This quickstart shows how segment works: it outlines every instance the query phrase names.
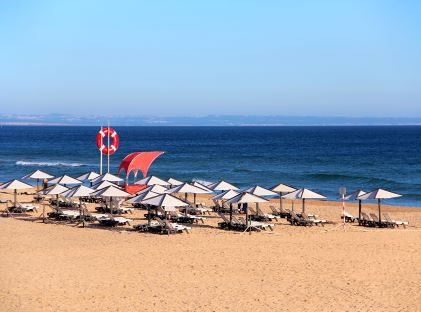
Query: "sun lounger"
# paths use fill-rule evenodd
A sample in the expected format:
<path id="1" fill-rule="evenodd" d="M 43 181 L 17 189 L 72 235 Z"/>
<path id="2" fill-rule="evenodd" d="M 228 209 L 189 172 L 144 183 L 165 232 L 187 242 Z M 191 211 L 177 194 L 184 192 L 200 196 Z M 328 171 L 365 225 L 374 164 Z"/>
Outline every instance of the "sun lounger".
<path id="1" fill-rule="evenodd" d="M 101 225 L 110 226 L 114 227 L 115 226 L 130 225 L 131 222 L 133 222 L 133 220 L 125 218 L 126 217 L 113 217 L 105 216 L 107 217 L 102 217 L 98 219 Z"/>
<path id="2" fill-rule="evenodd" d="M 323 219 L 318 219 L 317 216 L 313 215 L 308 215 L 305 213 L 301 213 L 301 217 L 305 220 L 309 222 L 313 222 L 316 225 L 320 225 L 325 226 L 323 225 L 327 223 L 327 221 Z"/>
<path id="3" fill-rule="evenodd" d="M 288 217 L 288 221 L 289 221 L 291 225 L 302 226 L 311 226 L 315 224 L 314 222 L 307 220 L 306 220 L 302 217 L 298 215 L 294 212 L 291 212 L 291 215 L 289 219 Z"/>
<path id="4" fill-rule="evenodd" d="M 170 212 L 170 216 L 171 220 L 175 222 L 186 223 L 198 223 L 199 221 L 203 223 L 206 218 L 199 216 L 187 214 L 181 214 L 175 211 L 171 211 L 173 212 Z"/>
<path id="5" fill-rule="evenodd" d="M 359 219 L 358 218 L 353 216 L 352 214 L 346 211 L 344 211 L 344 215 L 341 215 L 341 219 L 343 219 L 345 216 L 345 222 L 350 222 L 352 223 Z"/>
<path id="6" fill-rule="evenodd" d="M 272 232 L 275 225 L 276 224 L 270 224 L 257 221 L 249 221 L 248 226 L 250 228 L 259 230 L 263 230 L 270 229 Z M 238 219 L 243 225 L 247 227 L 246 221 L 243 217 L 239 217 Z M 235 217 L 233 218 L 236 220 L 237 220 Z"/>
<path id="7" fill-rule="evenodd" d="M 11 204 L 11 206 L 7 208 L 9 212 L 18 213 L 23 213 L 27 212 L 36 211 L 39 207 L 28 203 L 24 203 L 16 202 L 16 207 L 13 202 L 9 201 L 7 202 Z"/>
<path id="8" fill-rule="evenodd" d="M 246 228 L 245 224 L 244 224 L 233 218 L 232 222 L 230 222 L 229 217 L 221 213 L 218 213 L 218 214 L 221 218 L 224 221 L 218 223 L 218 226 L 223 229 L 235 230 L 244 231 Z"/>
<path id="9" fill-rule="evenodd" d="M 406 227 L 406 225 L 410 224 L 408 223 L 410 222 L 397 220 L 392 219 L 390 215 L 387 213 L 383 213 L 383 215 L 387 221 L 396 225 L 396 226 L 400 226 L 402 225 L 405 229 Z"/>
<path id="10" fill-rule="evenodd" d="M 370 213 L 370 216 L 373 221 L 374 221 L 377 226 L 382 227 L 394 227 L 395 225 L 395 224 L 386 220 L 384 220 L 380 221 L 377 215 L 373 213 Z"/>

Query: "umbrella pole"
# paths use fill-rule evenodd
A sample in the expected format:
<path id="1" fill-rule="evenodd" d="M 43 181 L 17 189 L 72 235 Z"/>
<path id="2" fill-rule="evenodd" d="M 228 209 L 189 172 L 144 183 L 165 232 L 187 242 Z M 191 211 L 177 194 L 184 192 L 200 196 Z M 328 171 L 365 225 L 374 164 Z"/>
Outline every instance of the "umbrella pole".
<path id="1" fill-rule="evenodd" d="M 148 226 L 150 226 L 151 222 L 151 217 L 150 206 L 148 203 L 147 207 L 148 211 Z"/>
<path id="2" fill-rule="evenodd" d="M 280 210 L 283 211 L 283 203 L 282 196 L 282 192 L 279 192 L 280 200 Z"/>
<path id="3" fill-rule="evenodd" d="M 256 216 L 258 216 L 259 203 L 256 203 Z"/>
<path id="4" fill-rule="evenodd" d="M 16 209 L 17 201 L 17 189 L 14 189 L 14 206 Z"/>
<path id="5" fill-rule="evenodd" d="M 233 212 L 233 207 L 231 202 L 230 207 L 230 226 L 232 226 L 232 222 Z"/>
<path id="6" fill-rule="evenodd" d="M 185 215 L 187 216 L 188 215 L 188 211 L 189 205 L 187 205 L 185 209 Z M 188 199 L 188 195 L 186 192 L 185 194 L 185 199 L 186 203 Z"/>
<path id="7" fill-rule="evenodd" d="M 245 209 L 246 207 L 245 211 L 246 209 L 246 229 L 247 231 L 249 226 L 249 222 L 248 218 L 249 220 L 248 215 L 248 205 L 246 202 L 245 206 L 246 204 Z"/>
<path id="8" fill-rule="evenodd" d="M 196 209 L 196 193 L 193 194 L 194 198 L 194 206 Z"/>
<path id="9" fill-rule="evenodd" d="M 305 213 L 305 198 L 303 198 L 302 207 L 302 213 Z"/>
<path id="10" fill-rule="evenodd" d="M 362 201 L 360 198 L 359 203 L 359 215 L 358 220 L 360 226 L 361 224 L 361 215 L 362 205 Z"/>
<path id="11" fill-rule="evenodd" d="M 59 194 L 56 194 L 56 210 L 58 214 L 59 211 Z"/>
<path id="12" fill-rule="evenodd" d="M 39 189 L 39 177 L 37 180 L 37 196 L 40 196 L 38 195 Z"/>
<path id="13" fill-rule="evenodd" d="M 379 221 L 379 226 L 381 226 L 381 199 L 378 199 L 378 207 Z"/>
<path id="14" fill-rule="evenodd" d="M 83 209 L 82 205 L 82 201 L 81 197 L 79 197 L 80 211 L 80 217 L 82 221 L 82 227 L 85 227 L 85 221 Z"/>
<path id="15" fill-rule="evenodd" d="M 112 202 L 112 197 L 110 197 L 110 208 L 111 220 L 113 217 L 113 208 L 112 205 L 113 207 Z"/>

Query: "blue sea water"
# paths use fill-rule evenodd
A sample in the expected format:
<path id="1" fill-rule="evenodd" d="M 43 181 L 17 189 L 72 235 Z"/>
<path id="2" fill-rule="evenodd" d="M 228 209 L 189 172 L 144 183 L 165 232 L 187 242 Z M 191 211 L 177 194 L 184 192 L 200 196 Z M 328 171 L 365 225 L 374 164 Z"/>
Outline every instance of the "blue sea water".
<path id="1" fill-rule="evenodd" d="M 163 178 L 172 177 L 183 180 L 197 179 L 207 181 L 226 180 L 243 187 L 257 184 L 268 187 L 280 182 L 299 187 L 307 187 L 334 199 L 338 197 L 338 187 L 344 184 L 350 192 L 360 187 L 367 191 L 377 187 L 387 188 L 404 196 L 388 202 L 395 204 L 421 206 L 421 126 L 387 126 L 382 127 L 115 127 L 120 137 L 120 148 L 111 158 L 111 172 L 115 173 L 121 160 L 129 153 L 137 151 L 166 151 L 151 166 L 150 173 Z M 99 171 L 99 152 L 96 146 L 97 127 L 59 127 L 3 126 L 0 130 L 0 181 L 18 178 L 36 169 L 44 169 L 54 175 L 68 174 L 76 176 L 91 170 Z"/>

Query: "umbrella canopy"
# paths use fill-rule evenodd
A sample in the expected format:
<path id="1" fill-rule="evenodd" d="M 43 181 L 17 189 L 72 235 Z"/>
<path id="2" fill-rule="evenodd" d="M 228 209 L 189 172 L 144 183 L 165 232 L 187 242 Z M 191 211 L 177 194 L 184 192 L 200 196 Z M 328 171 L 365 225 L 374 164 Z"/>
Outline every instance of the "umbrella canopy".
<path id="1" fill-rule="evenodd" d="M 105 173 L 105 174 L 99 176 L 93 180 L 90 181 L 94 184 L 95 184 L 99 183 L 103 181 L 116 182 L 121 182 L 125 181 L 123 179 L 119 177 L 109 173 Z"/>
<path id="2" fill-rule="evenodd" d="M 16 180 L 12 180 L 1 185 L 0 184 L 0 189 L 14 190 L 27 189 L 34 187 L 30 185 L 21 181 L 14 179 Z"/>
<path id="3" fill-rule="evenodd" d="M 256 186 L 249 188 L 243 191 L 250 193 L 254 195 L 261 196 L 274 196 L 278 195 L 278 194 L 270 190 L 257 185 Z"/>
<path id="4" fill-rule="evenodd" d="M 232 198 L 240 194 L 240 193 L 234 190 L 227 190 L 211 198 L 211 200 L 227 200 Z"/>
<path id="5" fill-rule="evenodd" d="M 166 191 L 166 193 L 170 193 L 168 194 L 175 193 L 194 194 L 207 194 L 211 192 L 196 186 L 192 185 L 188 183 L 183 183 L 182 185 L 176 186 Z"/>
<path id="6" fill-rule="evenodd" d="M 45 172 L 40 170 L 37 170 L 24 176 L 22 179 L 34 179 L 38 180 L 43 179 L 49 179 L 53 178 L 53 176 Z"/>
<path id="7" fill-rule="evenodd" d="M 105 181 L 100 182 L 92 186 L 93 189 L 96 190 L 100 190 L 110 186 L 113 186 L 121 189 L 121 187 L 112 182 L 108 181 L 105 180 Z"/>
<path id="8" fill-rule="evenodd" d="M 82 184 L 82 181 L 76 179 L 67 175 L 62 175 L 50 181 L 50 184 L 54 184 L 69 185 L 73 185 Z"/>
<path id="9" fill-rule="evenodd" d="M 150 176 L 136 182 L 135 184 L 142 185 L 155 185 L 168 186 L 172 185 L 170 183 L 166 181 L 155 176 Z"/>
<path id="10" fill-rule="evenodd" d="M 183 184 L 184 182 L 178 180 L 173 178 L 171 178 L 166 181 L 172 186 L 177 186 Z"/>
<path id="11" fill-rule="evenodd" d="M 70 189 L 66 187 L 59 184 L 57 184 L 48 188 L 44 191 L 39 192 L 40 194 L 47 195 L 57 195 L 61 194 L 66 191 Z"/>
<path id="12" fill-rule="evenodd" d="M 86 197 L 88 196 L 96 190 L 91 189 L 91 188 L 81 185 L 78 186 L 76 186 L 62 193 L 61 195 L 67 198 L 78 197 Z"/>
<path id="13" fill-rule="evenodd" d="M 303 188 L 283 196 L 281 198 L 294 200 L 301 199 L 302 199 L 303 202 L 302 209 L 303 214 L 305 211 L 305 200 L 308 199 L 326 199 L 326 197 L 322 195 L 305 188 Z"/>
<path id="14" fill-rule="evenodd" d="M 366 194 L 367 193 L 362 190 L 363 189 L 359 189 L 350 194 L 345 196 L 344 199 L 344 200 L 351 201 L 358 200 L 362 200 L 359 197 Z"/>
<path id="15" fill-rule="evenodd" d="M 195 181 L 192 184 L 192 185 L 200 188 L 208 192 L 209 193 L 213 193 L 213 191 L 203 184 L 199 182 Z"/>
<path id="16" fill-rule="evenodd" d="M 137 193 L 139 195 L 143 193 L 151 191 L 157 194 L 161 194 L 165 193 L 168 189 L 166 187 L 159 185 L 151 185 L 142 190 Z"/>
<path id="17" fill-rule="evenodd" d="M 127 197 L 131 196 L 131 194 L 124 191 L 114 185 L 112 185 L 107 187 L 96 191 L 90 194 L 92 196 L 99 197 L 97 196 L 106 197 L 110 197 L 108 198 L 115 197 Z"/>
<path id="18" fill-rule="evenodd" d="M 305 188 L 301 188 L 303 189 L 300 189 L 290 193 L 283 196 L 281 196 L 285 199 L 290 199 L 294 200 L 299 199 L 326 199 L 326 197 L 322 195 Z"/>
<path id="19" fill-rule="evenodd" d="M 143 204 L 147 204 L 160 207 L 163 207 L 167 209 L 170 208 L 170 210 L 174 210 L 175 207 L 180 207 L 187 206 L 189 205 L 185 202 L 169 194 L 162 194 L 157 196 L 156 196 L 142 201 Z"/>
<path id="20" fill-rule="evenodd" d="M 142 201 L 160 195 L 159 193 L 156 193 L 152 191 L 148 191 L 144 192 L 141 192 L 143 193 L 139 194 L 133 198 L 127 201 L 130 203 L 142 203 Z"/>
<path id="21" fill-rule="evenodd" d="M 403 196 L 402 195 L 395 193 L 382 189 L 381 190 L 380 188 L 373 191 L 362 195 L 358 197 L 358 199 L 365 200 L 375 200 L 390 199 L 395 198 Z"/>
<path id="22" fill-rule="evenodd" d="M 100 175 L 97 173 L 93 171 L 89 172 L 88 172 L 78 177 L 77 179 L 81 181 L 92 181 L 99 177 Z"/>
<path id="23" fill-rule="evenodd" d="M 226 201 L 227 204 L 232 204 L 236 203 L 240 204 L 245 203 L 264 203 L 269 201 L 259 196 L 247 192 L 243 192 L 241 193 L 240 193 L 236 196 Z"/>
<path id="24" fill-rule="evenodd" d="M 292 187 L 285 184 L 280 183 L 271 188 L 272 191 L 278 193 L 290 193 L 296 191 L 296 189 Z"/>
<path id="25" fill-rule="evenodd" d="M 207 187 L 214 191 L 219 191 L 236 190 L 240 190 L 237 187 L 225 181 L 222 180 L 211 184 Z"/>

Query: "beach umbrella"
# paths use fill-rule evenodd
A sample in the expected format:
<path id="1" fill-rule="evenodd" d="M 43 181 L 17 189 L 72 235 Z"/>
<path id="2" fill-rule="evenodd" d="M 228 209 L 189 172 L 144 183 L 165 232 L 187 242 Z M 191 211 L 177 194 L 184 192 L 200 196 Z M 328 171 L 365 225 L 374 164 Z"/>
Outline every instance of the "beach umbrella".
<path id="1" fill-rule="evenodd" d="M 157 196 L 161 194 L 157 193 L 156 193 L 150 190 L 146 191 L 141 193 L 129 200 L 127 201 L 133 204 L 134 203 L 143 203 L 143 201 Z M 147 205 L 148 215 L 148 224 L 150 225 L 151 218 L 150 211 L 150 205 Z"/>
<path id="2" fill-rule="evenodd" d="M 199 182 L 195 181 L 192 184 L 192 185 L 200 188 L 208 192 L 209 193 L 213 193 L 213 190 L 212 190 L 205 185 Z"/>
<path id="3" fill-rule="evenodd" d="M 112 182 L 108 181 L 104 180 L 106 181 L 103 181 L 93 185 L 91 188 L 95 190 L 98 190 L 106 188 L 106 187 L 113 186 L 118 188 L 121 189 L 121 187 L 116 184 Z"/>
<path id="4" fill-rule="evenodd" d="M 326 199 L 326 197 L 322 195 L 305 188 L 304 188 L 297 190 L 288 194 L 281 196 L 285 199 L 289 199 L 294 200 L 301 199 L 302 201 L 302 211 L 304 214 L 305 210 L 305 200 L 308 199 Z"/>
<path id="5" fill-rule="evenodd" d="M 151 176 L 144 178 L 136 182 L 135 184 L 140 185 L 149 185 L 147 186 L 154 185 L 168 186 L 172 185 L 168 182 L 155 176 Z"/>
<path id="6" fill-rule="evenodd" d="M 278 184 L 271 188 L 272 191 L 277 193 L 279 194 L 280 202 L 280 208 L 282 211 L 283 207 L 283 200 L 282 196 L 285 194 L 287 194 L 296 191 L 296 189 L 288 185 L 281 183 Z"/>
<path id="7" fill-rule="evenodd" d="M 40 191 L 39 194 L 48 195 L 56 195 L 56 209 L 58 212 L 59 208 L 59 195 L 68 190 L 68 188 L 59 184 L 56 184 L 52 186 L 43 191 Z"/>
<path id="8" fill-rule="evenodd" d="M 81 198 L 89 196 L 90 194 L 94 192 L 94 190 L 88 187 L 81 185 L 72 188 L 62 193 L 61 195 L 66 198 L 79 198 L 80 211 L 80 215 L 82 219 L 83 225 L 84 226 L 85 224 L 84 215 L 83 211 Z"/>
<path id="9" fill-rule="evenodd" d="M 97 184 L 104 181 L 113 182 L 117 183 L 125 181 L 123 179 L 119 177 L 109 173 L 104 173 L 106 174 L 101 175 L 96 178 L 92 180 L 91 179 L 92 184 Z"/>
<path id="10" fill-rule="evenodd" d="M 187 203 L 187 198 L 188 194 L 193 194 L 194 196 L 194 205 L 196 205 L 196 194 L 208 194 L 212 191 L 208 191 L 196 186 L 192 185 L 188 183 L 183 183 L 183 184 L 172 188 L 165 192 L 169 194 L 176 193 L 184 193 L 185 195 L 185 200 Z M 187 207 L 186 209 L 186 215 L 187 213 Z"/>
<path id="11" fill-rule="evenodd" d="M 381 200 L 394 198 L 401 197 L 402 195 L 378 188 L 368 193 L 362 195 L 358 197 L 358 199 L 365 200 L 377 200 L 378 202 L 378 208 L 379 220 L 381 223 Z"/>
<path id="12" fill-rule="evenodd" d="M 115 198 L 124 198 L 132 196 L 131 195 L 131 194 L 126 192 L 119 188 L 114 185 L 112 185 L 105 188 L 96 191 L 90 194 L 92 196 L 99 197 L 108 198 L 110 203 L 110 210 L 112 216 L 112 199 Z"/>
<path id="13" fill-rule="evenodd" d="M 91 186 L 93 185 L 93 182 L 91 182 L 100 176 L 98 173 L 97 173 L 93 171 L 89 172 L 88 172 L 76 178 L 81 181 L 89 181 Z"/>
<path id="14" fill-rule="evenodd" d="M 349 201 L 359 200 L 359 208 L 358 217 L 359 223 L 361 223 L 361 219 L 362 203 L 362 199 L 360 198 L 359 197 L 366 194 L 362 189 L 359 189 L 354 192 L 344 197 L 344 200 Z"/>
<path id="15" fill-rule="evenodd" d="M 24 176 L 22 179 L 35 179 L 37 183 L 37 193 L 39 190 L 39 182 L 40 180 L 49 179 L 53 178 L 53 176 L 45 172 L 40 170 L 37 170 L 33 172 Z"/>
<path id="16" fill-rule="evenodd" d="M 25 189 L 29 189 L 33 187 L 32 186 L 21 181 L 15 179 L 5 183 L 0 186 L 0 189 L 7 190 L 13 190 L 14 192 L 14 207 L 16 207 L 17 203 L 17 190 Z"/>
<path id="17" fill-rule="evenodd" d="M 60 184 L 65 186 L 70 185 L 75 185 L 82 184 L 82 181 L 76 179 L 67 175 L 63 175 L 49 181 L 50 184 Z"/>
<path id="18" fill-rule="evenodd" d="M 221 181 L 213 183 L 209 185 L 208 184 L 208 188 L 214 191 L 219 191 L 236 190 L 236 191 L 240 189 L 237 187 L 223 180 L 221 180 Z"/>
<path id="19" fill-rule="evenodd" d="M 169 183 L 171 187 L 180 185 L 184 183 L 184 182 L 178 180 L 173 178 L 170 178 L 166 181 Z"/>
<path id="20" fill-rule="evenodd" d="M 240 193 L 234 190 L 227 190 L 211 198 L 211 200 L 227 200 L 232 198 L 240 194 Z M 230 203 L 230 223 L 232 223 L 232 209 L 233 211 L 232 203 Z"/>
<path id="21" fill-rule="evenodd" d="M 176 206 L 177 207 L 183 207 L 188 206 L 188 203 L 187 203 L 180 199 L 169 194 L 161 194 L 154 197 L 146 199 L 141 201 L 141 203 L 159 207 L 161 207 L 166 211 L 175 211 Z"/>
<path id="22" fill-rule="evenodd" d="M 277 196 L 278 194 L 268 189 L 262 187 L 258 185 L 257 185 L 255 186 L 254 186 L 243 191 L 262 197 L 269 196 Z M 256 214 L 258 214 L 257 210 L 259 206 L 259 203 L 256 203 Z"/>
<path id="23" fill-rule="evenodd" d="M 159 185 L 151 185 L 142 190 L 138 192 L 137 191 L 137 195 L 139 195 L 145 192 L 149 192 L 149 191 L 153 192 L 157 194 L 161 194 L 165 193 L 168 189 L 166 187 Z"/>
<path id="24" fill-rule="evenodd" d="M 230 204 L 230 205 L 235 203 L 240 204 L 246 204 L 246 231 L 249 227 L 248 208 L 248 204 L 255 203 L 263 203 L 267 202 L 267 200 L 259 196 L 246 192 L 243 192 L 232 198 L 227 200 L 226 203 Z"/>

